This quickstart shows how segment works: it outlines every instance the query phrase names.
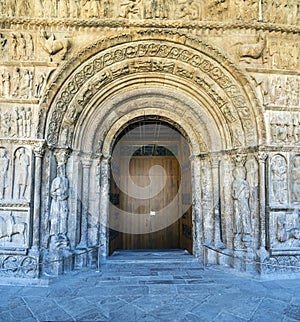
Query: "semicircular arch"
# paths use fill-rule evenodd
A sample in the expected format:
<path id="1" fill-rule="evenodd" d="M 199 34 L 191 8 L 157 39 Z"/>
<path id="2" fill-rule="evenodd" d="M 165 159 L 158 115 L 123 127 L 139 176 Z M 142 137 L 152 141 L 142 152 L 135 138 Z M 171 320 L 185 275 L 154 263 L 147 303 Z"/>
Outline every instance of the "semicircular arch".
<path id="1" fill-rule="evenodd" d="M 101 109 L 104 101 L 109 101 L 129 90 L 134 91 L 143 85 L 147 93 L 146 86 L 157 88 L 164 88 L 180 95 L 184 93 L 197 103 L 198 110 L 202 110 L 208 115 L 208 119 L 218 130 L 223 141 L 222 148 L 224 149 L 247 146 L 255 146 L 263 141 L 265 132 L 262 114 L 254 91 L 243 74 L 229 61 L 214 49 L 198 40 L 183 34 L 154 31 L 125 33 L 120 36 L 100 41 L 85 49 L 81 54 L 87 58 L 78 58 L 72 70 L 69 62 L 64 68 L 67 79 L 61 81 L 61 86 L 56 94 L 48 97 L 48 103 L 49 107 L 43 128 L 49 145 L 57 145 L 61 142 L 69 144 L 77 140 L 72 136 L 76 131 L 77 122 L 85 115 L 93 115 L 91 109 Z M 190 108 L 190 114 L 197 114 L 197 110 Z M 71 134 L 65 135 L 66 128 L 71 130 Z"/>

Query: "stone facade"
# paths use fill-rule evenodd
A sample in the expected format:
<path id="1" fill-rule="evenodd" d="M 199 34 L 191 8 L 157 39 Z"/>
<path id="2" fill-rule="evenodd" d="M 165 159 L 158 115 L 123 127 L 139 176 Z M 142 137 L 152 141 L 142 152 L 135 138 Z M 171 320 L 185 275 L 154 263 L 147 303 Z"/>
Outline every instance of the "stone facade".
<path id="1" fill-rule="evenodd" d="M 0 3 L 0 249 L 1 276 L 38 278 L 46 274 L 55 275 L 72 268 L 94 265 L 108 257 L 109 183 L 112 150 L 117 136 L 124 127 L 138 119 L 156 119 L 176 126 L 188 139 L 191 151 L 193 223 L 193 254 L 202 261 L 233 267 L 239 270 L 263 273 L 293 270 L 293 266 L 300 266 L 300 74 L 299 1 L 171 0 L 146 1 L 142 0 L 5 0 Z"/>

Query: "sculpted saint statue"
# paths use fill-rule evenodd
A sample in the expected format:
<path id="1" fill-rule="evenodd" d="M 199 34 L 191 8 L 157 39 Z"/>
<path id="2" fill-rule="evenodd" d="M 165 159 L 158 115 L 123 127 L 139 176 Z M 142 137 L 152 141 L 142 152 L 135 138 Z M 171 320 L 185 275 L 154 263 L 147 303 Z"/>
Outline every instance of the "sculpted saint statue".
<path id="1" fill-rule="evenodd" d="M 4 199 L 5 195 L 5 190 L 7 186 L 7 174 L 9 166 L 9 159 L 7 156 L 7 151 L 4 149 L 0 149 L 0 199 Z"/>
<path id="2" fill-rule="evenodd" d="M 51 197 L 52 197 L 50 213 L 50 236 L 62 234 L 62 235 L 66 236 L 67 232 L 68 205 L 68 201 L 67 201 L 69 194 L 69 183 L 67 178 L 63 176 L 58 176 L 52 181 L 51 188 Z"/>
<path id="3" fill-rule="evenodd" d="M 249 206 L 250 188 L 249 184 L 246 180 L 246 169 L 243 167 L 237 167 L 233 172 L 234 180 L 232 184 L 232 197 L 234 201 L 234 211 L 236 227 L 236 233 L 241 235 L 243 239 L 246 235 L 251 235 L 251 215 Z"/>

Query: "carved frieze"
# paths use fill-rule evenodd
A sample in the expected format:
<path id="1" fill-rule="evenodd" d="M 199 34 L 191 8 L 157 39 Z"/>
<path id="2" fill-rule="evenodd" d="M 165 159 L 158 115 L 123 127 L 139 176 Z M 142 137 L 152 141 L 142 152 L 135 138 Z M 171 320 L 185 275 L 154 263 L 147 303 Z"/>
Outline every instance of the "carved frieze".
<path id="1" fill-rule="evenodd" d="M 115 1 L 109 0 L 83 0 L 79 1 L 73 0 L 37 0 L 34 6 L 30 1 L 4 0 L 0 8 L 0 15 L 21 17 L 54 18 L 80 18 L 84 19 L 97 18 L 122 18 L 135 20 L 146 19 L 176 19 L 199 20 L 225 20 L 232 19 L 244 21 L 262 21 L 284 24 L 297 24 L 298 20 L 297 14 L 299 9 L 297 5 L 297 0 L 290 0 L 287 4 L 283 2 L 272 0 L 264 1 L 244 0 L 240 1 L 218 0 L 201 1 L 191 0 L 156 0 L 152 1 L 144 0 L 130 0 L 126 1 L 122 0 Z"/>
<path id="2" fill-rule="evenodd" d="M 35 54 L 36 46 L 35 41 L 35 37 L 34 33 L 30 33 L 22 30 L 21 32 L 16 32 L 14 31 L 10 33 L 6 32 L 0 33 L 0 60 L 8 61 L 12 62 L 27 61 L 33 61 L 36 59 Z"/>
<path id="3" fill-rule="evenodd" d="M 270 125 L 269 130 L 270 130 L 269 139 L 270 143 L 275 144 L 279 144 L 288 146 L 289 145 L 300 145 L 300 120 L 298 112 L 270 112 L 268 116 Z"/>
<path id="4" fill-rule="evenodd" d="M 258 94 L 261 98 L 264 105 L 270 108 L 275 108 L 286 107 L 291 109 L 300 107 L 300 80 L 299 76 L 273 75 L 264 76 L 260 75 L 256 75 L 252 77 L 255 81 L 255 85 L 257 89 Z"/>
<path id="5" fill-rule="evenodd" d="M 39 70 L 33 67 L 14 67 L 8 66 L 6 67 L 2 67 L 0 71 L 0 99 L 11 100 L 35 100 L 39 99 L 42 95 L 44 91 L 47 81 L 49 73 L 48 71 Z"/>
<path id="6" fill-rule="evenodd" d="M 26 139 L 33 138 L 35 135 L 36 119 L 36 115 L 35 110 L 33 106 L 18 105 L 14 105 L 10 104 L 5 107 L 0 106 L 0 137 L 5 138 L 22 138 Z"/>
<path id="7" fill-rule="evenodd" d="M 0 275 L 6 277 L 37 278 L 39 273 L 39 266 L 38 259 L 34 257 L 30 256 L 22 255 L 0 255 L 0 268 L 1 266 Z"/>

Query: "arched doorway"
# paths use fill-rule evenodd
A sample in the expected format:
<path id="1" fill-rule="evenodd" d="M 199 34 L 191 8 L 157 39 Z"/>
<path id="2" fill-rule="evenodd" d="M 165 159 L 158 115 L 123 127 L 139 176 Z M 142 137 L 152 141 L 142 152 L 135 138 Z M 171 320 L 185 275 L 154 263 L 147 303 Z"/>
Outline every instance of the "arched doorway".
<path id="1" fill-rule="evenodd" d="M 116 139 L 113 150 L 111 163 L 109 237 L 109 250 L 110 254 L 117 249 L 184 249 L 192 253 L 192 223 L 191 188 L 190 149 L 187 141 L 180 131 L 166 122 L 160 120 L 142 119 L 129 124 L 123 129 Z"/>
<path id="2" fill-rule="evenodd" d="M 205 256 L 204 245 L 224 246 L 231 251 L 243 249 L 234 236 L 240 237 L 235 227 L 236 215 L 233 210 L 233 198 L 231 192 L 233 169 L 244 168 L 251 164 L 258 170 L 257 156 L 260 142 L 264 139 L 265 131 L 262 115 L 253 89 L 241 71 L 211 47 L 187 36 L 176 38 L 170 34 L 164 34 L 165 40 L 161 41 L 161 35 L 149 30 L 149 34 L 141 33 L 124 35 L 107 43 L 97 42 L 93 51 L 84 51 L 88 56 L 83 56 L 73 65 L 65 66 L 64 83 L 58 77 L 53 84 L 59 88 L 54 95 L 50 90 L 46 100 L 49 108 L 41 117 L 41 128 L 49 146 L 53 149 L 70 151 L 70 157 L 63 160 L 66 170 L 66 175 L 73 187 L 70 213 L 75 214 L 69 222 L 69 238 L 78 249 L 86 248 L 91 245 L 99 246 L 99 261 L 106 259 L 116 234 L 112 229 L 110 220 L 114 214 L 110 209 L 111 199 L 117 202 L 111 194 L 110 175 L 114 164 L 113 151 L 123 130 L 142 120 L 160 120 L 179 130 L 188 140 L 190 148 L 192 216 L 192 253 L 201 260 Z M 264 244 L 265 221 L 260 220 L 264 215 L 264 200 L 258 205 L 258 198 L 252 198 L 251 202 L 253 229 L 253 243 L 247 248 L 256 249 L 257 245 Z M 59 168 L 60 159 L 55 161 L 50 149 L 49 154 L 49 168 Z M 208 261 L 217 262 L 218 254 L 207 255 Z M 259 171 L 260 178 L 264 178 L 264 169 L 263 164 Z M 152 210 L 149 205 L 148 209 L 140 212 L 149 215 Z M 125 246 L 116 242 L 115 248 Z M 143 149 L 149 144 L 144 141 Z M 263 189 L 259 195 L 264 196 Z M 259 185 L 255 181 L 254 188 Z"/>

